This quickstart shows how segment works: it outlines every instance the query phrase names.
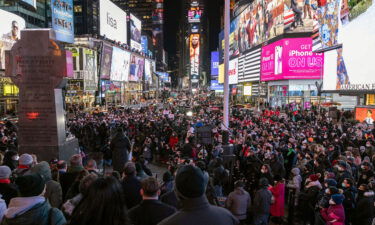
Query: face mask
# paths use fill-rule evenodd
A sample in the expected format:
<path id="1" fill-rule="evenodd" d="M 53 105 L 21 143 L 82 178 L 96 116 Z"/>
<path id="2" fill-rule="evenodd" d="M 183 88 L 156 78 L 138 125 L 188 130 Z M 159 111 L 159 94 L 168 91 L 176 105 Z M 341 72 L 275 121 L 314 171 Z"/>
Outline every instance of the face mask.
<path id="1" fill-rule="evenodd" d="M 330 206 L 331 205 L 335 205 L 336 204 L 331 198 L 329 201 Z"/>
<path id="2" fill-rule="evenodd" d="M 366 169 L 365 166 L 361 166 L 361 169 L 364 170 Z"/>
<path id="3" fill-rule="evenodd" d="M 15 156 L 14 157 L 13 155 L 12 160 L 18 161 L 19 160 L 19 156 L 17 155 Z"/>
<path id="4" fill-rule="evenodd" d="M 325 194 L 329 195 L 330 193 L 328 187 L 325 191 Z"/>
<path id="5" fill-rule="evenodd" d="M 261 169 L 261 173 L 266 173 L 267 171 L 265 169 Z"/>
<path id="6" fill-rule="evenodd" d="M 339 167 L 338 169 L 339 171 L 343 171 L 345 170 L 341 167 Z"/>
<path id="7" fill-rule="evenodd" d="M 371 144 L 366 144 L 367 147 L 371 147 Z"/>
<path id="8" fill-rule="evenodd" d="M 346 188 L 346 186 L 343 182 L 342 184 L 342 187 L 345 188 Z"/>

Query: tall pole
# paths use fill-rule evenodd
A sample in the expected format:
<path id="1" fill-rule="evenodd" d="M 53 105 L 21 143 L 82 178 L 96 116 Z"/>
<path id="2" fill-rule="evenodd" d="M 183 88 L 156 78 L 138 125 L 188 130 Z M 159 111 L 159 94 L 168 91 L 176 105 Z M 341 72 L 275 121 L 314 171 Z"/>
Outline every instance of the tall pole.
<path id="1" fill-rule="evenodd" d="M 224 38 L 225 42 L 224 51 L 224 82 L 223 111 L 223 124 L 224 126 L 222 127 L 224 131 L 228 131 L 229 123 L 229 79 L 228 75 L 229 65 L 229 39 L 230 19 L 230 0 L 225 0 L 224 15 Z"/>

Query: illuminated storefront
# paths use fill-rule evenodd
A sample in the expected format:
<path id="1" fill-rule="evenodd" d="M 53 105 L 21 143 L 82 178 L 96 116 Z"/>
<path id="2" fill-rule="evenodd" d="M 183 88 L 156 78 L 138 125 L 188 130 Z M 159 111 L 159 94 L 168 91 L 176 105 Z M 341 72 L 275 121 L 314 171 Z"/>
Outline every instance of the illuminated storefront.
<path id="1" fill-rule="evenodd" d="M 19 91 L 18 87 L 14 84 L 12 82 L 10 78 L 8 77 L 0 77 L 0 113 L 1 115 L 8 114 L 12 114 L 17 112 L 18 99 L 19 95 Z"/>

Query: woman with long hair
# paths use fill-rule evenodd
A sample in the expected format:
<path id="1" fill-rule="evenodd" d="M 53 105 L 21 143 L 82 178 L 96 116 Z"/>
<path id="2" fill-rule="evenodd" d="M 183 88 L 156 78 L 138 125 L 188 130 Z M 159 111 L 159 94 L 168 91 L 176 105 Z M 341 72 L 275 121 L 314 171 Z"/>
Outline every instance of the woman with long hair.
<path id="1" fill-rule="evenodd" d="M 106 177 L 104 178 L 99 178 L 91 184 L 86 195 L 75 209 L 72 214 L 72 218 L 69 224 L 74 225 L 128 225 L 129 221 L 125 202 L 121 185 L 115 178 L 111 177 Z"/>

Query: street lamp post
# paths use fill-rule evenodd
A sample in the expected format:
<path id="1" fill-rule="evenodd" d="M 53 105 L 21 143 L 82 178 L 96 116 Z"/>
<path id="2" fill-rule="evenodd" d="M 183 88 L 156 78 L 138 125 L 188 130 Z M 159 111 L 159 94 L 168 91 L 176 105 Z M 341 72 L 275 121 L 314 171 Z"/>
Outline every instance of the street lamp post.
<path id="1" fill-rule="evenodd" d="M 223 107 L 223 124 L 222 129 L 227 133 L 228 133 L 229 121 L 229 79 L 228 75 L 229 65 L 229 40 L 230 18 L 230 0 L 225 0 L 224 15 L 224 38 L 225 42 L 224 51 L 224 86 Z M 223 143 L 226 144 L 228 143 Z"/>

